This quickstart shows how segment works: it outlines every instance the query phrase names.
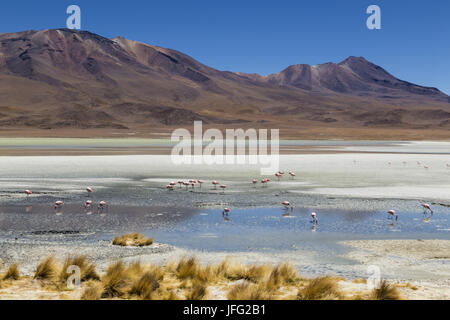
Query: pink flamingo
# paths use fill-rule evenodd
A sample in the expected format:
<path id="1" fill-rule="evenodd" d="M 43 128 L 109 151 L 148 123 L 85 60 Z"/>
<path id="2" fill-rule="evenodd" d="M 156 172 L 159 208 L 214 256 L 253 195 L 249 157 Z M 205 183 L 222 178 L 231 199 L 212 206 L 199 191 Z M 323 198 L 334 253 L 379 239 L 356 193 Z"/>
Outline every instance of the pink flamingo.
<path id="1" fill-rule="evenodd" d="M 294 179 L 296 175 L 294 172 L 290 171 L 289 174 L 291 177 L 291 179 Z"/>
<path id="2" fill-rule="evenodd" d="M 255 187 L 256 187 L 256 185 L 258 181 L 255 179 L 253 179 L 252 182 Z"/>
<path id="3" fill-rule="evenodd" d="M 387 212 L 390 216 L 388 217 L 393 218 L 395 218 L 396 222 L 398 220 L 398 216 L 395 211 L 396 210 L 390 210 Z"/>
<path id="4" fill-rule="evenodd" d="M 186 188 L 187 191 L 190 184 L 187 182 L 183 182 L 183 184 Z"/>
<path id="5" fill-rule="evenodd" d="M 318 220 L 317 215 L 315 212 L 312 212 L 311 215 L 314 224 L 318 224 Z"/>
<path id="6" fill-rule="evenodd" d="M 285 207 L 286 210 L 290 205 L 290 202 L 288 201 L 284 201 L 280 203 Z"/>
<path id="7" fill-rule="evenodd" d="M 64 202 L 59 200 L 60 201 L 56 201 L 54 204 L 54 208 L 55 210 L 62 207 L 64 204 Z"/>
<path id="8" fill-rule="evenodd" d="M 33 192 L 29 190 L 26 190 L 24 191 L 27 196 L 27 197 L 33 194 Z"/>
<path id="9" fill-rule="evenodd" d="M 91 208 L 91 207 L 93 203 L 93 201 L 91 200 L 87 200 L 85 203 L 85 209 Z"/>
<path id="10" fill-rule="evenodd" d="M 289 201 L 284 201 L 280 203 L 284 206 L 284 208 L 286 211 L 289 207 L 291 211 L 293 211 L 293 207 L 290 203 Z"/>
<path id="11" fill-rule="evenodd" d="M 433 210 L 432 210 L 430 205 L 426 203 L 422 203 L 421 206 L 423 207 L 424 211 L 425 214 L 426 210 L 429 210 L 432 215 L 434 213 Z"/>
<path id="12" fill-rule="evenodd" d="M 430 168 L 426 165 L 422 166 L 426 169 L 428 169 Z"/>
<path id="13" fill-rule="evenodd" d="M 219 182 L 215 180 L 213 181 L 212 182 L 213 186 L 214 184 L 214 190 L 218 189 L 217 188 L 217 185 L 219 185 Z"/>
<path id="14" fill-rule="evenodd" d="M 93 193 L 94 192 L 93 188 L 89 187 L 87 187 L 86 190 L 88 193 Z"/>
<path id="15" fill-rule="evenodd" d="M 109 208 L 109 206 L 107 202 L 102 200 L 103 201 L 100 201 L 97 208 L 98 210 L 102 210 L 102 212 L 105 208 Z"/>
<path id="16" fill-rule="evenodd" d="M 202 180 L 197 180 L 198 185 L 199 183 L 199 188 L 201 189 L 202 188 L 202 184 L 205 182 Z"/>
<path id="17" fill-rule="evenodd" d="M 166 187 L 169 191 L 173 191 L 174 189 L 174 185 L 169 184 L 169 185 L 166 186 Z"/>
<path id="18" fill-rule="evenodd" d="M 179 180 L 178 182 L 180 189 L 182 187 L 183 183 L 183 181 Z"/>
<path id="19" fill-rule="evenodd" d="M 278 172 L 276 173 L 275 174 L 276 178 L 277 176 L 278 181 L 280 181 L 280 179 L 282 176 L 282 174 Z"/>
<path id="20" fill-rule="evenodd" d="M 220 187 L 223 191 L 224 192 L 227 187 L 227 186 L 223 184 L 224 185 L 220 185 Z"/>
<path id="21" fill-rule="evenodd" d="M 231 211 L 231 209 L 227 207 L 228 208 L 224 208 L 222 214 L 224 216 L 228 216 L 228 215 Z"/>

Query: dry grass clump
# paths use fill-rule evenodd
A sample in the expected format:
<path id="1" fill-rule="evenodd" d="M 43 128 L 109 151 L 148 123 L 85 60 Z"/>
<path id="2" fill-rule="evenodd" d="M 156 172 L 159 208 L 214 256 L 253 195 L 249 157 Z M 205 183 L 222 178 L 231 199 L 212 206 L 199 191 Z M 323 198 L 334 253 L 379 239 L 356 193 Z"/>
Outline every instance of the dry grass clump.
<path id="1" fill-rule="evenodd" d="M 406 283 L 397 283 L 394 285 L 398 288 L 408 288 L 415 291 L 419 289 L 418 287 L 408 282 Z"/>
<path id="2" fill-rule="evenodd" d="M 19 280 L 20 278 L 20 273 L 18 264 L 13 264 L 11 265 L 10 265 L 5 275 L 4 274 L 3 280 Z"/>
<path id="3" fill-rule="evenodd" d="M 192 258 L 182 258 L 178 263 L 176 267 L 176 275 L 179 279 L 183 280 L 188 278 L 192 279 L 196 277 L 198 273 L 198 271 L 201 267 L 195 257 L 190 257 Z"/>
<path id="4" fill-rule="evenodd" d="M 61 283 L 65 284 L 67 280 L 72 273 L 68 273 L 69 267 L 74 266 L 79 267 L 80 271 L 80 281 L 95 280 L 100 280 L 100 276 L 97 274 L 95 264 L 91 263 L 86 256 L 82 255 L 80 256 L 72 256 L 74 257 L 69 256 L 65 261 L 62 269 L 59 275 L 59 279 Z"/>
<path id="5" fill-rule="evenodd" d="M 109 266 L 106 272 L 101 279 L 103 287 L 102 298 L 122 297 L 126 292 L 126 288 L 129 284 L 130 280 L 129 274 L 126 271 L 125 265 L 121 260 Z"/>
<path id="6" fill-rule="evenodd" d="M 138 280 L 134 282 L 129 292 L 131 295 L 135 295 L 143 299 L 147 300 L 151 299 L 154 291 L 160 287 L 160 283 L 159 283 L 157 274 L 151 272 L 147 272 L 141 276 Z"/>
<path id="7" fill-rule="evenodd" d="M 217 275 L 226 279 L 231 280 L 237 280 L 246 279 L 249 275 L 248 276 L 248 271 L 246 267 L 236 262 L 232 262 L 228 260 L 223 260 L 217 267 L 216 271 Z M 257 270 L 253 270 L 254 273 Z"/>
<path id="8" fill-rule="evenodd" d="M 273 298 L 273 292 L 267 289 L 264 284 L 257 284 L 246 281 L 242 282 L 242 283 L 235 285 L 228 291 L 227 296 L 228 300 L 269 300 Z"/>
<path id="9" fill-rule="evenodd" d="M 128 234 L 120 236 L 114 238 L 112 242 L 113 245 L 124 246 L 139 246 L 139 247 L 152 245 L 154 242 L 154 238 L 148 238 L 145 236 L 141 234 L 137 233 L 130 233 L 132 234 Z"/>
<path id="10" fill-rule="evenodd" d="M 328 276 L 324 277 L 320 277 L 310 280 L 308 284 L 303 288 L 298 291 L 298 296 L 297 296 L 299 300 L 334 300 L 343 297 L 338 288 L 337 280 Z"/>
<path id="11" fill-rule="evenodd" d="M 101 285 L 95 285 L 86 288 L 81 296 L 81 300 L 100 300 L 102 295 L 102 289 Z"/>
<path id="12" fill-rule="evenodd" d="M 359 278 L 361 279 L 355 279 L 351 282 L 358 284 L 367 284 L 367 279 L 363 278 Z"/>
<path id="13" fill-rule="evenodd" d="M 396 287 L 385 280 L 382 280 L 380 283 L 378 288 L 374 288 L 371 293 L 370 298 L 372 300 L 398 300 L 402 299 L 400 293 Z"/>
<path id="14" fill-rule="evenodd" d="M 186 297 L 187 300 L 203 300 L 207 294 L 207 285 L 203 282 L 197 280 L 193 282 L 192 288 L 187 292 Z"/>
<path id="15" fill-rule="evenodd" d="M 280 286 L 285 285 L 291 285 L 295 283 L 299 278 L 298 274 L 294 267 L 288 263 L 278 264 L 275 268 L 273 268 L 266 283 L 266 287 L 269 289 L 275 290 L 279 288 Z"/>
<path id="16" fill-rule="evenodd" d="M 219 279 L 218 277 L 216 268 L 212 265 L 206 265 L 205 267 L 199 266 L 196 273 L 195 278 L 197 280 L 204 283 L 214 283 L 218 281 Z"/>
<path id="17" fill-rule="evenodd" d="M 58 273 L 58 266 L 56 261 L 54 257 L 50 256 L 44 260 L 37 266 L 36 271 L 34 275 L 34 279 L 46 280 L 50 280 L 55 279 Z"/>

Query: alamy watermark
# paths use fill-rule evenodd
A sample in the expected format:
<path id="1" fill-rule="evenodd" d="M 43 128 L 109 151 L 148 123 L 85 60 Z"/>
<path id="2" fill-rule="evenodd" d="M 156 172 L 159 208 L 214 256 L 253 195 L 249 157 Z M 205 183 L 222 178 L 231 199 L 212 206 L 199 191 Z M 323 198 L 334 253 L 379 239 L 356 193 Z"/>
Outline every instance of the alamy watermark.
<path id="1" fill-rule="evenodd" d="M 67 268 L 66 273 L 70 275 L 67 279 L 66 284 L 67 288 L 72 290 L 80 287 L 81 279 L 81 270 L 79 266 L 75 265 L 71 265 Z"/>
<path id="2" fill-rule="evenodd" d="M 279 171 L 279 129 L 270 129 L 270 137 L 267 129 L 226 129 L 224 134 L 219 129 L 211 128 L 203 132 L 203 125 L 202 121 L 194 121 L 194 132 L 193 136 L 189 130 L 182 128 L 176 129 L 172 134 L 171 141 L 178 143 L 173 147 L 171 155 L 172 163 L 176 165 L 189 164 L 221 165 L 226 164 L 240 164 L 261 165 L 260 169 L 261 175 L 268 175 Z"/>
<path id="3" fill-rule="evenodd" d="M 70 15 L 67 19 L 66 21 L 66 25 L 68 29 L 72 29 L 79 30 L 81 29 L 81 8 L 77 5 L 71 5 L 67 7 L 66 13 Z"/>
<path id="4" fill-rule="evenodd" d="M 369 30 L 380 30 L 381 28 L 381 10 L 379 6 L 377 5 L 371 5 L 367 8 L 366 13 L 371 15 L 367 18 L 366 25 Z"/>
<path id="5" fill-rule="evenodd" d="M 367 288 L 370 290 L 372 290 L 380 287 L 381 279 L 381 270 L 379 266 L 375 265 L 369 265 L 367 268 L 367 272 L 369 276 L 367 280 Z"/>

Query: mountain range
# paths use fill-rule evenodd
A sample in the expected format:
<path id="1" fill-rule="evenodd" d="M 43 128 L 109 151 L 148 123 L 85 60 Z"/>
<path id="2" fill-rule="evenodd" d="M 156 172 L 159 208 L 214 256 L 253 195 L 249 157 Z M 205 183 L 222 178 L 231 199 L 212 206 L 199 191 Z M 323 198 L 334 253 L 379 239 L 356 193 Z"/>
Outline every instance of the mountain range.
<path id="1" fill-rule="evenodd" d="M 26 133 L 27 129 L 66 133 L 70 130 L 97 130 L 104 133 L 147 133 L 169 131 L 173 128 L 192 125 L 194 120 L 202 120 L 207 126 L 230 127 L 278 128 L 294 133 L 310 129 L 315 132 L 331 128 L 338 130 L 354 129 L 381 130 L 442 130 L 447 133 L 450 128 L 450 97 L 435 88 L 422 86 L 398 79 L 387 71 L 361 57 L 350 57 L 339 63 L 326 63 L 314 66 L 303 64 L 290 66 L 278 73 L 267 76 L 215 70 L 180 52 L 119 37 L 111 39 L 86 31 L 55 29 L 0 34 L 0 131 L 13 130 Z"/>

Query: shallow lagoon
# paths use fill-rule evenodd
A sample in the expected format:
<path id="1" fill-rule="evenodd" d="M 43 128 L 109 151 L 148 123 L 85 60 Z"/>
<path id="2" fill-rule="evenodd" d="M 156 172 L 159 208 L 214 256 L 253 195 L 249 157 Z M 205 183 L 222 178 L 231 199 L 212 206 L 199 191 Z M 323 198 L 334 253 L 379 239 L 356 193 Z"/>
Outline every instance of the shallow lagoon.
<path id="1" fill-rule="evenodd" d="M 424 142 L 420 143 L 324 141 L 315 144 L 332 146 L 338 150 L 345 149 L 351 153 L 280 155 L 280 169 L 297 173 L 295 180 L 284 176 L 279 182 L 274 176 L 267 188 L 250 183 L 253 178 L 261 179 L 258 165 L 173 165 L 169 156 L 160 155 L 0 157 L 0 237 L 17 237 L 47 239 L 83 239 L 87 241 L 106 240 L 119 233 L 137 231 L 156 236 L 159 241 L 179 246 L 203 250 L 239 251 L 244 250 L 284 250 L 328 248 L 327 253 L 337 248 L 334 243 L 341 240 L 368 238 L 437 238 L 450 239 L 449 205 L 450 201 L 450 155 L 450 143 Z M 83 139 L 38 139 L 32 140 L 0 141 L 0 146 L 13 145 L 23 148 L 49 146 L 84 146 L 126 145 L 123 140 Z M 91 186 L 96 190 L 91 196 L 94 201 L 106 200 L 112 205 L 107 212 L 86 212 L 82 206 L 87 197 L 85 186 Z M 169 181 L 190 178 L 206 180 L 202 188 L 188 189 L 176 187 L 174 191 L 164 189 Z M 280 201 L 288 200 L 296 207 L 290 216 L 282 216 Z M 424 216 L 419 204 L 423 201 L 432 203 L 435 211 L 434 217 Z M 386 210 L 395 209 L 401 218 L 397 224 L 387 219 Z M 319 213 L 320 223 L 314 231 L 309 219 L 312 211 Z M 215 190 L 209 182 L 214 179 L 227 185 L 225 192 Z M 61 212 L 55 212 L 52 205 L 55 200 L 64 200 L 66 205 Z M 221 210 L 225 205 L 233 208 L 228 222 L 222 217 Z M 144 139 L 129 139 L 132 144 L 144 145 L 150 143 Z M 312 141 L 290 141 L 293 145 L 313 145 Z M 168 145 L 166 140 L 151 140 L 154 145 Z M 26 188 L 35 191 L 30 198 L 22 193 Z"/>

